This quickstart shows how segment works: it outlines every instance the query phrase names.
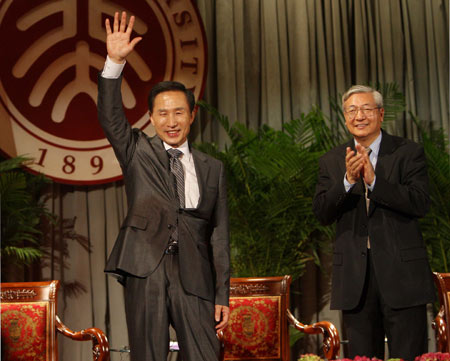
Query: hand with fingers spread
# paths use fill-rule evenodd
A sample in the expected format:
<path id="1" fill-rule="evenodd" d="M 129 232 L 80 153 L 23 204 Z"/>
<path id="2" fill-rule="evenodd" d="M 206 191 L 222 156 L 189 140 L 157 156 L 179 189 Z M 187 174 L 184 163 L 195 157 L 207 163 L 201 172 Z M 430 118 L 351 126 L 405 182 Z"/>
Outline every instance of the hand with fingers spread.
<path id="1" fill-rule="evenodd" d="M 113 31 L 111 28 L 109 19 L 105 20 L 106 33 L 107 35 L 106 40 L 108 56 L 114 62 L 118 64 L 123 64 L 127 56 L 131 53 L 138 42 L 142 40 L 142 37 L 136 37 L 130 41 L 132 30 L 134 25 L 135 17 L 131 16 L 127 27 L 127 16 L 126 12 L 122 12 L 121 18 L 119 22 L 119 12 L 116 12 L 114 16 Z"/>

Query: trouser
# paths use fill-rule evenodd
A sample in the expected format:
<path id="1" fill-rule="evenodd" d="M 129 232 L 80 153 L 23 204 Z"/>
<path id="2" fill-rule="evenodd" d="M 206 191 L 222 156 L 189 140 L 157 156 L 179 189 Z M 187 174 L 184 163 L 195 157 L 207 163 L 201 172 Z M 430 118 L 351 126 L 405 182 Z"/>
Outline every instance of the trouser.
<path id="1" fill-rule="evenodd" d="M 125 307 L 130 347 L 131 361 L 166 361 L 169 348 L 169 323 L 176 330 L 181 356 L 184 361 L 217 361 L 220 349 L 220 345 L 215 333 L 214 304 L 198 297 L 185 292 L 180 281 L 178 255 L 165 255 L 155 271 L 149 276 L 145 278 L 127 277 L 125 288 Z"/>
<path id="2" fill-rule="evenodd" d="M 374 270 L 372 258 L 368 250 L 368 263 L 364 289 L 359 304 L 355 309 L 348 311 L 343 311 L 343 321 L 349 343 L 349 359 L 358 356 L 376 357 L 382 360 L 384 359 L 385 339 L 386 335 L 388 342 L 389 358 L 399 358 L 409 361 L 414 361 L 415 357 L 427 352 L 427 328 L 426 305 L 397 309 L 389 307 L 384 301 L 379 289 Z"/>

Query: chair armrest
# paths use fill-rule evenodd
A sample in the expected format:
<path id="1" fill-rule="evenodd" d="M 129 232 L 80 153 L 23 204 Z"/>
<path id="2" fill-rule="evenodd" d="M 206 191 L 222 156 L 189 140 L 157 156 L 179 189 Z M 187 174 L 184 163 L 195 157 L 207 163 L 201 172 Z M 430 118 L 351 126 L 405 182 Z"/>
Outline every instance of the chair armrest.
<path id="1" fill-rule="evenodd" d="M 223 361 L 224 359 L 225 350 L 224 347 L 224 339 L 225 339 L 224 335 L 224 331 L 223 330 L 219 330 L 221 331 L 216 332 L 216 335 L 220 343 L 220 348 L 219 361 Z"/>
<path id="2" fill-rule="evenodd" d="M 334 360 L 339 356 L 340 344 L 340 340 L 338 332 L 335 326 L 331 323 L 327 321 L 322 321 L 315 323 L 311 325 L 305 325 L 298 321 L 292 314 L 288 308 L 287 313 L 288 322 L 294 327 L 298 330 L 307 334 L 323 334 L 323 349 L 325 357 L 329 360 Z"/>
<path id="3" fill-rule="evenodd" d="M 439 352 L 449 352 L 447 334 L 447 327 L 444 314 L 445 313 L 444 308 L 442 305 L 436 317 L 432 322 L 432 327 L 435 331 L 436 337 L 437 348 Z"/>
<path id="4" fill-rule="evenodd" d="M 62 323 L 58 316 L 56 316 L 56 330 L 65 336 L 77 341 L 92 341 L 93 345 L 92 349 L 94 361 L 110 361 L 109 343 L 106 336 L 103 331 L 95 327 L 82 330 L 78 332 L 75 332 L 71 330 Z"/>

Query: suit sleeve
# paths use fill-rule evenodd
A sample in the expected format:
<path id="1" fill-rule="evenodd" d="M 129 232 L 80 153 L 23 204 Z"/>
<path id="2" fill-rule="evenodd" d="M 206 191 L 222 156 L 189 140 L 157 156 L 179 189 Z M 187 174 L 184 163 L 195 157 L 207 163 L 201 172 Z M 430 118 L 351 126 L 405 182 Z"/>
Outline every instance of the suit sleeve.
<path id="1" fill-rule="evenodd" d="M 332 224 L 338 217 L 344 208 L 346 203 L 350 201 L 352 195 L 358 192 L 359 185 L 355 185 L 347 193 L 344 184 L 344 174 L 340 172 L 335 160 L 331 159 L 327 154 L 319 159 L 319 171 L 315 194 L 313 200 L 313 212 L 322 224 L 327 225 Z"/>
<path id="2" fill-rule="evenodd" d="M 428 177 L 427 172 L 426 159 L 423 147 L 415 143 L 411 143 L 399 152 L 399 158 L 398 162 L 399 174 L 398 181 L 393 182 L 377 174 L 376 182 L 373 190 L 369 195 L 370 200 L 376 202 L 380 205 L 397 212 L 405 214 L 412 217 L 423 217 L 427 212 L 430 205 L 430 201 L 428 189 Z"/>
<path id="3" fill-rule="evenodd" d="M 215 273 L 215 304 L 229 306 L 230 266 L 229 233 L 229 227 L 226 184 L 225 173 L 223 164 L 220 162 L 219 190 L 213 218 L 213 230 L 210 243 L 211 242 L 213 257 L 213 265 Z"/>
<path id="4" fill-rule="evenodd" d="M 122 104 L 121 87 L 122 77 L 115 79 L 111 79 L 103 78 L 99 73 L 98 78 L 98 100 L 97 104 L 98 118 L 107 138 L 113 147 L 115 154 L 123 170 L 125 170 L 133 154 L 135 147 L 135 139 L 136 134 L 133 131 L 125 116 Z"/>

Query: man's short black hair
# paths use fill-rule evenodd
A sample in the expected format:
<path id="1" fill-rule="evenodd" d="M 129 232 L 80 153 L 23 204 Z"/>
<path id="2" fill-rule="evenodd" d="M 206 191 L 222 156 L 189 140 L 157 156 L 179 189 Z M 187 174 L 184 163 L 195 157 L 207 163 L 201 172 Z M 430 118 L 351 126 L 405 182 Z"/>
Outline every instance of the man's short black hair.
<path id="1" fill-rule="evenodd" d="M 181 83 L 174 81 L 163 81 L 156 84 L 151 90 L 148 97 L 148 105 L 150 113 L 153 113 L 154 100 L 158 94 L 168 91 L 180 91 L 184 93 L 188 102 L 191 114 L 194 110 L 195 104 L 195 98 L 194 94 Z"/>

